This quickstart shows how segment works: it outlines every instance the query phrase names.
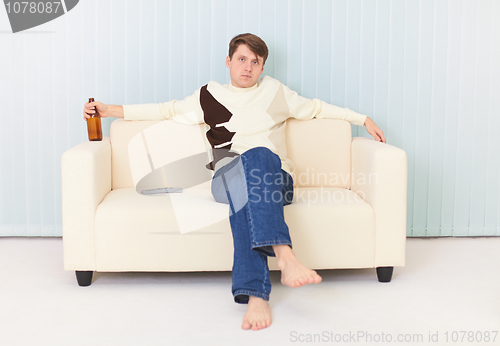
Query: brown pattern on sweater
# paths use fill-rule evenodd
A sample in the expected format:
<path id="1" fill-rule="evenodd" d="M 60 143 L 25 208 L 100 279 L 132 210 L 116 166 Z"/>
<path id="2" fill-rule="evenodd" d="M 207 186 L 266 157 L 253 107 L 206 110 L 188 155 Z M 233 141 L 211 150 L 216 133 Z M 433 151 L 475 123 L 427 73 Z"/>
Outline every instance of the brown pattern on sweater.
<path id="1" fill-rule="evenodd" d="M 233 114 L 224 106 L 216 100 L 213 96 L 207 89 L 208 84 L 201 88 L 200 93 L 200 104 L 204 114 L 204 120 L 206 124 L 210 126 L 210 130 L 206 131 L 206 136 L 212 147 L 213 161 L 206 166 L 209 169 L 214 170 L 216 163 L 225 157 L 233 157 L 239 155 L 230 151 L 232 145 L 231 141 L 236 132 L 229 132 L 224 126 L 217 126 L 217 125 L 228 122 L 231 118 Z M 227 145 L 220 147 L 220 144 L 228 143 Z"/>

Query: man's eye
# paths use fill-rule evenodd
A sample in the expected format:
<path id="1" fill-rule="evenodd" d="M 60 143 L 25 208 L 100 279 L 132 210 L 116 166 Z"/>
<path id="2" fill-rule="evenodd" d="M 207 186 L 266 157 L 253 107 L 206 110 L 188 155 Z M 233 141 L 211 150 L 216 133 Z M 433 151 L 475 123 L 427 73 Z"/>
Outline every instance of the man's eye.
<path id="1" fill-rule="evenodd" d="M 259 63 L 256 61 L 254 61 L 254 64 L 257 65 Z"/>
<path id="2" fill-rule="evenodd" d="M 239 58 L 241 59 L 239 60 L 243 62 L 244 60 L 244 58 Z"/>

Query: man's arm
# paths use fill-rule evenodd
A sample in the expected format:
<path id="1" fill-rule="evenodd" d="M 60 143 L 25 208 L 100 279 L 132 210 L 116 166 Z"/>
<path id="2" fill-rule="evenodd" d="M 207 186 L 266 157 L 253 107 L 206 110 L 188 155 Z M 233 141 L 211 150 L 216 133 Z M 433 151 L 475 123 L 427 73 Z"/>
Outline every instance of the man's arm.
<path id="1" fill-rule="evenodd" d="M 84 121 L 97 111 L 101 117 L 112 117 L 123 118 L 126 120 L 168 120 L 173 119 L 177 122 L 185 124 L 199 124 L 204 122 L 203 115 L 199 101 L 199 89 L 194 94 L 180 101 L 174 100 L 168 102 L 160 103 L 129 105 L 107 105 L 101 102 L 97 101 L 85 104 L 84 109 Z"/>
<path id="2" fill-rule="evenodd" d="M 308 99 L 298 95 L 296 92 L 283 85 L 283 92 L 292 117 L 302 120 L 308 120 L 314 118 L 324 118 L 344 120 L 359 126 L 365 126 L 368 133 L 377 141 L 385 143 L 386 141 L 382 130 L 370 118 L 365 115 L 360 114 L 349 109 L 332 105 L 318 99 Z"/>
<path id="3" fill-rule="evenodd" d="M 107 105 L 99 101 L 86 103 L 84 107 L 84 120 L 87 120 L 91 115 L 96 113 L 96 109 L 101 118 L 110 117 L 124 118 L 126 120 L 161 120 L 172 119 L 175 115 L 174 104 L 175 100 L 166 103 L 150 104 L 126 105 Z"/>
<path id="4" fill-rule="evenodd" d="M 104 118 L 105 117 L 111 117 L 124 118 L 124 113 L 122 105 L 107 105 L 98 101 L 93 102 L 84 104 L 84 112 L 83 112 L 85 122 L 92 115 L 97 111 L 100 117 Z"/>

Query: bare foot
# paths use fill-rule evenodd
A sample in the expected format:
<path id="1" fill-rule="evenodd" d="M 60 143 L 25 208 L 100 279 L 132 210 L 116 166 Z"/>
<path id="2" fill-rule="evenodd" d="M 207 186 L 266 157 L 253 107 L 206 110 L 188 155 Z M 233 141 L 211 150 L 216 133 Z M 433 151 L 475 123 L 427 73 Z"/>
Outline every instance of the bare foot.
<path id="1" fill-rule="evenodd" d="M 319 284 L 323 279 L 313 270 L 307 268 L 299 262 L 290 246 L 286 245 L 274 245 L 273 249 L 276 255 L 278 268 L 281 270 L 281 280 L 282 284 L 292 287 L 300 287 L 309 284 Z"/>
<path id="2" fill-rule="evenodd" d="M 271 309 L 269 303 L 264 299 L 253 296 L 249 296 L 248 308 L 246 313 L 243 318 L 242 329 L 249 330 L 249 329 L 256 330 L 262 329 L 271 326 Z"/>

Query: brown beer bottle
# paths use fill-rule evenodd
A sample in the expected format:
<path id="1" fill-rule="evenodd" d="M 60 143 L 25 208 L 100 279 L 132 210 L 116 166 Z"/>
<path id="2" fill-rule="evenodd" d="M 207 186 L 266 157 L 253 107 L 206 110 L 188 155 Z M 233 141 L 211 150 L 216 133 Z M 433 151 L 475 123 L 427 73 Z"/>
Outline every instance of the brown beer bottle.
<path id="1" fill-rule="evenodd" d="M 96 113 L 92 114 L 89 119 L 87 119 L 88 136 L 90 141 L 101 141 L 103 137 L 102 135 L 101 118 L 98 113 L 94 106 Z M 89 103 L 94 102 L 94 98 L 89 98 Z"/>

